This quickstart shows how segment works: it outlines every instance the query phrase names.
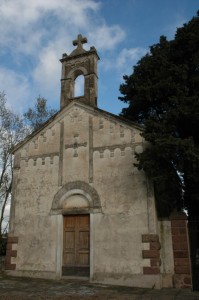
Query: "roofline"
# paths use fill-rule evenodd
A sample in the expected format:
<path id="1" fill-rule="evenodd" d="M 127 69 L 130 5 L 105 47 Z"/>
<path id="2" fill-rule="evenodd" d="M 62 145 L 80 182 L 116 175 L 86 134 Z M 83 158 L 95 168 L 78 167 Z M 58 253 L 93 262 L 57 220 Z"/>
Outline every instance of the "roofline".
<path id="1" fill-rule="evenodd" d="M 126 119 L 122 117 L 103 110 L 103 109 L 98 108 L 96 107 L 92 107 L 85 104 L 81 103 L 76 100 L 73 100 L 70 104 L 64 107 L 47 120 L 40 128 L 34 131 L 30 134 L 22 141 L 15 145 L 12 151 L 12 155 L 13 154 L 21 147 L 27 142 L 35 136 L 40 132 L 48 125 L 55 120 L 57 116 L 61 114 L 66 110 L 74 105 L 77 105 L 82 107 L 86 107 L 86 108 L 95 112 L 100 112 L 103 114 L 120 121 L 120 122 L 125 123 L 125 125 L 132 127 L 132 126 L 142 131 L 144 130 L 144 127 L 130 120 Z"/>
<path id="2" fill-rule="evenodd" d="M 104 114 L 109 115 L 109 116 L 121 121 L 121 122 L 126 124 L 127 126 L 129 125 L 135 127 L 140 130 L 143 131 L 144 129 L 144 127 L 137 123 L 127 119 L 121 116 L 116 115 L 106 111 L 102 110 L 104 109 L 97 108 L 93 108 L 96 109 L 98 111 L 102 112 Z"/>
<path id="3" fill-rule="evenodd" d="M 11 153 L 13 154 L 15 152 L 28 141 L 33 137 L 36 135 L 45 128 L 48 124 L 52 122 L 60 112 L 59 110 L 57 113 L 56 113 L 52 116 L 45 122 L 42 124 L 40 128 L 35 130 L 27 136 L 22 141 L 15 145 Z"/>

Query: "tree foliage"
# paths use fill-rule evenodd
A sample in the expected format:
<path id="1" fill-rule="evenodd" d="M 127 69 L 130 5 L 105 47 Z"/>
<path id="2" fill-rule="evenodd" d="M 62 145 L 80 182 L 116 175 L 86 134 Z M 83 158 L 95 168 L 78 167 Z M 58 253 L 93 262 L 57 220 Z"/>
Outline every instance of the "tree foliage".
<path id="1" fill-rule="evenodd" d="M 13 158 L 12 151 L 15 145 L 22 140 L 32 131 L 40 128 L 42 125 L 55 111 L 47 107 L 47 100 L 43 98 L 38 97 L 35 104 L 34 108 L 29 108 L 27 112 L 24 114 L 24 118 L 12 112 L 6 105 L 6 98 L 4 93 L 0 91 L 0 254 L 5 252 L 5 238 L 7 230 L 9 217 L 5 212 L 10 200 L 12 187 L 13 173 Z"/>
<path id="2" fill-rule="evenodd" d="M 7 229 L 8 220 L 8 216 L 5 216 L 5 212 L 6 206 L 10 199 L 12 184 L 12 175 L 13 159 L 11 153 L 14 146 L 24 137 L 27 132 L 24 126 L 22 118 L 21 118 L 6 107 L 6 99 L 4 93 L 0 92 L 0 246 L 2 243 L 2 237 L 4 236 Z"/>
<path id="3" fill-rule="evenodd" d="M 47 120 L 57 112 L 56 110 L 49 107 L 47 107 L 47 100 L 44 98 L 39 96 L 36 100 L 36 101 L 33 108 L 29 108 L 24 114 L 24 116 L 26 123 L 30 126 L 31 130 L 36 130 L 40 128 Z"/>
<path id="4" fill-rule="evenodd" d="M 130 76 L 124 75 L 124 83 L 120 85 L 120 91 L 123 96 L 118 98 L 128 104 L 128 107 L 123 109 L 121 115 L 129 119 L 144 125 L 144 131 L 143 135 L 150 145 L 142 154 L 137 155 L 138 161 L 138 168 L 144 169 L 154 182 L 158 211 L 161 216 L 169 215 L 174 208 L 181 209 L 186 207 L 189 212 L 189 216 L 194 216 L 198 214 L 199 204 L 199 13 L 179 29 L 178 28 L 174 39 L 169 41 L 162 35 L 158 43 L 150 47 L 150 51 L 138 62 Z"/>

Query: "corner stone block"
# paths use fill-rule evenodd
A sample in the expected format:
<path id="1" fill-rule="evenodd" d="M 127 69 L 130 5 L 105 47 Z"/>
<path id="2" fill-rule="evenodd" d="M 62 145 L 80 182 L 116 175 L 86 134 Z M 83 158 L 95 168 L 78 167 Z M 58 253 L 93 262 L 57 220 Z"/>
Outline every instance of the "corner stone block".
<path id="1" fill-rule="evenodd" d="M 161 259 L 152 259 L 150 260 L 151 264 L 151 267 L 157 267 L 161 266 Z"/>
<path id="2" fill-rule="evenodd" d="M 146 243 L 150 242 L 150 234 L 143 234 L 142 237 L 142 243 Z"/>
<path id="3" fill-rule="evenodd" d="M 150 259 L 150 267 L 143 267 L 143 274 L 148 275 L 160 274 L 160 267 L 161 263 L 160 254 L 160 250 L 161 246 L 159 240 L 159 236 L 156 234 L 143 234 L 142 237 L 142 243 L 149 243 L 150 249 L 151 250 L 142 250 L 142 255 L 143 259 Z"/>
<path id="4" fill-rule="evenodd" d="M 18 243 L 18 237 L 8 237 L 7 243 Z"/>
<path id="5" fill-rule="evenodd" d="M 16 268 L 16 264 L 12 264 L 11 262 L 11 258 L 13 257 L 17 257 L 17 250 L 12 250 L 12 246 L 13 244 L 17 244 L 18 242 L 18 237 L 8 237 L 6 250 L 5 265 L 5 270 L 15 270 Z"/>
<path id="6" fill-rule="evenodd" d="M 157 250 L 143 250 L 142 253 L 143 258 L 148 258 L 146 259 L 151 258 L 159 258 L 160 256 L 160 252 Z"/>
<path id="7" fill-rule="evenodd" d="M 182 227 L 172 227 L 171 230 L 173 236 L 178 235 L 186 235 L 186 228 Z"/>
<path id="8" fill-rule="evenodd" d="M 175 258 L 174 265 L 177 266 L 189 266 L 189 259 L 187 258 Z"/>
<path id="9" fill-rule="evenodd" d="M 174 227 L 184 227 L 185 225 L 186 220 L 184 219 L 182 220 L 171 220 L 171 226 Z"/>
<path id="10" fill-rule="evenodd" d="M 161 246 L 159 242 L 150 242 L 150 250 L 160 250 Z"/>
<path id="11" fill-rule="evenodd" d="M 190 274 L 190 267 L 188 266 L 175 266 L 174 271 L 175 269 L 175 274 Z"/>
<path id="12" fill-rule="evenodd" d="M 183 212 L 176 212 L 172 213 L 170 217 L 171 221 L 174 220 L 187 220 L 187 215 Z"/>
<path id="13" fill-rule="evenodd" d="M 6 249 L 7 251 L 12 250 L 12 243 L 8 243 L 7 241 Z"/>
<path id="14" fill-rule="evenodd" d="M 11 256 L 6 256 L 5 259 L 5 265 L 7 265 L 11 264 Z"/>
<path id="15" fill-rule="evenodd" d="M 174 251 L 174 259 L 179 258 L 188 258 L 188 254 L 189 256 L 188 251 Z"/>
<path id="16" fill-rule="evenodd" d="M 154 242 L 158 242 L 159 240 L 159 239 L 158 235 L 154 234 L 143 234 L 142 237 L 142 241 L 143 243 Z"/>
<path id="17" fill-rule="evenodd" d="M 11 251 L 11 255 L 9 256 L 13 257 L 17 257 L 17 250 L 11 250 L 10 253 Z"/>
<path id="18" fill-rule="evenodd" d="M 16 264 L 5 264 L 5 269 L 8 270 L 15 270 L 16 268 Z"/>
<path id="19" fill-rule="evenodd" d="M 187 243 L 187 235 L 186 234 L 182 235 L 183 234 L 177 234 L 179 235 L 174 235 L 172 238 L 173 242 L 176 243 Z"/>
<path id="20" fill-rule="evenodd" d="M 173 248 L 174 252 L 176 250 L 188 250 L 188 243 L 184 242 L 185 243 L 174 243 L 173 241 Z"/>

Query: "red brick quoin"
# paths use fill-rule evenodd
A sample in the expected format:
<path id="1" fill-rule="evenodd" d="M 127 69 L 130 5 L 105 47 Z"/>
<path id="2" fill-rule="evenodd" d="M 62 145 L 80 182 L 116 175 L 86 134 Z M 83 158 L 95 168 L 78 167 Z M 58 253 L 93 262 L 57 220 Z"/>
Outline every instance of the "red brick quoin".
<path id="1" fill-rule="evenodd" d="M 8 237 L 7 244 L 6 254 L 5 263 L 5 270 L 15 270 L 16 268 L 16 264 L 12 264 L 11 262 L 11 258 L 17 256 L 17 250 L 12 250 L 12 246 L 13 244 L 17 244 L 18 242 L 18 237 Z"/>
<path id="2" fill-rule="evenodd" d="M 161 263 L 160 256 L 160 248 L 161 248 L 158 235 L 152 234 L 143 234 L 142 237 L 142 242 L 145 243 L 149 243 L 150 247 L 150 249 L 148 250 L 142 250 L 142 257 L 145 259 L 150 259 L 150 266 L 148 267 L 143 267 L 143 274 L 152 275 L 161 273 L 160 272 L 160 267 Z"/>
<path id="3" fill-rule="evenodd" d="M 174 268 L 174 276 L 173 280 L 174 282 L 174 286 L 177 288 L 191 288 L 192 286 L 191 275 L 191 269 L 189 249 L 189 242 L 187 224 L 187 218 L 186 214 L 182 213 L 175 213 L 170 216 L 171 222 L 172 242 L 173 246 Z"/>

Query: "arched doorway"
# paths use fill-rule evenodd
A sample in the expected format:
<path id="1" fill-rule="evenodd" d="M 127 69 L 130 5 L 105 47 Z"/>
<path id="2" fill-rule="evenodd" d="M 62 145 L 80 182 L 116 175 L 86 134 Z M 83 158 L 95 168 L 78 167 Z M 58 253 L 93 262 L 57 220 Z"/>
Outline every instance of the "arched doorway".
<path id="1" fill-rule="evenodd" d="M 82 194 L 74 193 L 67 197 L 63 202 L 63 249 L 62 272 L 62 276 L 84 276 L 89 277 L 90 271 L 90 213 L 89 215 L 90 204 L 87 198 Z M 73 214 L 74 211 L 78 212 L 78 214 Z"/>
<path id="2" fill-rule="evenodd" d="M 85 182 L 79 181 L 67 183 L 59 190 L 54 197 L 51 210 L 51 215 L 61 215 L 63 232 L 61 245 L 63 245 L 60 250 L 62 258 L 61 263 L 61 276 L 71 276 L 90 277 L 91 257 L 92 257 L 91 253 L 92 225 L 91 227 L 93 213 L 101 212 L 101 207 L 99 197 L 95 189 Z"/>

